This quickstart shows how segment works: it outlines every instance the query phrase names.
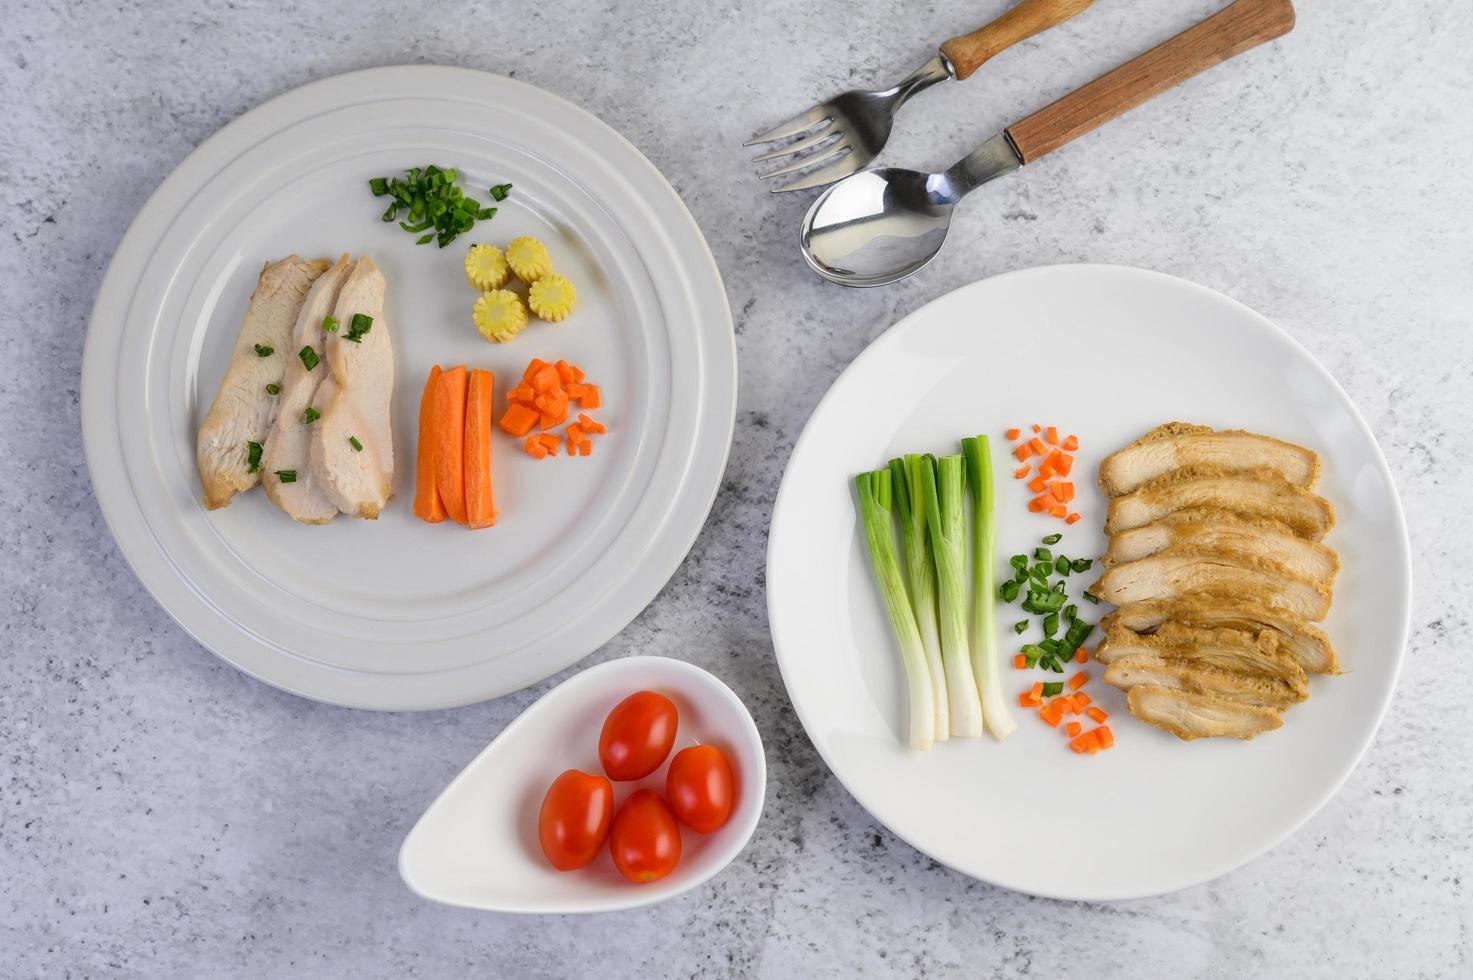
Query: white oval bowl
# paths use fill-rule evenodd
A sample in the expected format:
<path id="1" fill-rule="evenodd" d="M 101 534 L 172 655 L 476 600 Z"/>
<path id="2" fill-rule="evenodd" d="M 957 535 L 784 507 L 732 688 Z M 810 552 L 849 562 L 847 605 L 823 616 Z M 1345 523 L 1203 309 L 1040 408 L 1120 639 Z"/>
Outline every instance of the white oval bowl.
<path id="1" fill-rule="evenodd" d="M 452 781 L 416 823 L 401 847 L 398 866 L 404 882 L 419 896 L 445 904 L 506 913 L 590 913 L 635 908 L 670 899 L 710 879 L 730 863 L 748 842 L 759 820 L 765 796 L 766 766 L 760 735 L 744 704 L 722 681 L 699 667 L 669 658 L 642 656 L 606 662 L 576 674 L 528 707 Z M 542 855 L 537 834 L 538 813 L 546 789 L 557 775 L 570 768 L 601 774 L 596 744 L 608 710 L 629 695 L 647 688 L 671 697 L 679 712 L 679 726 L 672 754 L 692 744 L 714 744 L 727 755 L 736 776 L 736 802 L 727 824 L 712 834 L 700 834 L 682 826 L 682 857 L 675 871 L 659 881 L 636 885 L 618 875 L 606 848 L 590 866 L 570 872 L 555 871 Z M 615 809 L 636 789 L 649 787 L 663 794 L 668 761 L 644 780 L 614 783 Z"/>

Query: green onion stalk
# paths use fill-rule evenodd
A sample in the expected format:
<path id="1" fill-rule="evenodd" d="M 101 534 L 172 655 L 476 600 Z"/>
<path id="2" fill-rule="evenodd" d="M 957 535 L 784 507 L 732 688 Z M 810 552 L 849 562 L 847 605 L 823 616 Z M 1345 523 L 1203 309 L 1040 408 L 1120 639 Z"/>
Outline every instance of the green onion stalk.
<path id="1" fill-rule="evenodd" d="M 965 591 L 965 559 L 966 539 L 965 462 L 961 454 L 932 459 L 929 455 L 920 467 L 928 527 L 936 570 L 940 636 L 948 696 L 948 705 L 951 735 L 958 737 L 979 737 L 982 732 L 982 714 L 970 657 L 967 632 L 967 599 Z"/>
<path id="2" fill-rule="evenodd" d="M 931 748 L 935 735 L 935 711 L 930 680 L 920 634 L 906 590 L 895 548 L 892 512 L 892 476 L 888 468 L 857 475 L 855 479 L 860 516 L 864 529 L 871 566 L 887 609 L 900 651 L 908 694 L 908 743 L 912 749 L 925 750 Z"/>
<path id="3" fill-rule="evenodd" d="M 950 727 L 945 674 L 942 659 L 937 615 L 936 576 L 921 488 L 921 465 L 931 465 L 922 454 L 912 454 L 889 461 L 893 498 L 901 527 L 904 565 L 931 686 L 935 720 L 935 740 L 948 740 Z"/>
<path id="4" fill-rule="evenodd" d="M 995 619 L 995 517 L 993 472 L 988 437 L 983 435 L 962 439 L 962 446 L 967 468 L 974 512 L 973 581 L 973 603 L 970 641 L 972 664 L 986 728 L 995 739 L 1002 741 L 1016 730 L 1016 724 L 1009 711 L 1002 693 Z"/>

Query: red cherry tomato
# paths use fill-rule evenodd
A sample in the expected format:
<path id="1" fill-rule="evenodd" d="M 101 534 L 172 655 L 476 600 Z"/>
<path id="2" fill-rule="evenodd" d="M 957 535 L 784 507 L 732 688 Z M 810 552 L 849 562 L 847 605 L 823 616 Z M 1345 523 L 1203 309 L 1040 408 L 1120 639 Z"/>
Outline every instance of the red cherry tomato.
<path id="1" fill-rule="evenodd" d="M 667 698 L 655 692 L 645 690 L 631 695 L 614 707 L 606 718 L 599 740 L 599 756 L 604 770 L 611 779 L 618 781 L 638 780 L 655 771 L 665 760 L 674 742 L 678 723 L 678 715 L 675 705 Z"/>
<path id="2" fill-rule="evenodd" d="M 711 745 L 696 745 L 681 750 L 671 761 L 666 780 L 666 794 L 671 808 L 680 821 L 692 829 L 702 833 L 714 832 L 726 823 L 734 806 L 734 780 L 728 760 L 719 749 Z"/>
<path id="3" fill-rule="evenodd" d="M 603 776 L 569 769 L 555 779 L 545 795 L 539 815 L 539 837 L 542 849 L 550 863 L 559 870 L 566 871 L 584 867 L 594 859 L 609 833 L 613 809 L 613 796 L 611 783 Z"/>
<path id="4" fill-rule="evenodd" d="M 610 851 L 615 866 L 626 879 L 641 883 L 655 881 L 669 874 L 677 865 L 681 852 L 680 829 L 674 814 L 664 800 L 653 790 L 641 789 L 631 795 L 615 815 L 609 837 Z"/>

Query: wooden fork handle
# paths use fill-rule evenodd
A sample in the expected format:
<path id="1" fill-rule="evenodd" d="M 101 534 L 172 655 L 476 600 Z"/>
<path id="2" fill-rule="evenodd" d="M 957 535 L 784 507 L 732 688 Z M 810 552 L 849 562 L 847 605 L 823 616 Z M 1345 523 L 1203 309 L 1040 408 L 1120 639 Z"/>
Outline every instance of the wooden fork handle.
<path id="1" fill-rule="evenodd" d="M 1189 29 L 1008 127 L 1006 132 L 1025 165 L 1182 82 L 1226 60 L 1291 31 L 1296 19 L 1291 0 L 1238 0 Z"/>
<path id="2" fill-rule="evenodd" d="M 1023 0 L 994 21 L 970 33 L 949 39 L 939 47 L 950 63 L 958 80 L 966 79 L 981 65 L 995 55 L 1021 41 L 1067 20 L 1091 6 L 1093 0 Z"/>

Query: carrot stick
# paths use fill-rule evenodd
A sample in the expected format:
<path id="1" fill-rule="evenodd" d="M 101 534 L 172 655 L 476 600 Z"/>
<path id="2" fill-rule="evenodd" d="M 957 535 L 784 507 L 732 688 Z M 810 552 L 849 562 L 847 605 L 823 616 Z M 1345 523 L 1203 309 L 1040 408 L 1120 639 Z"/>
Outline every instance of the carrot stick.
<path id="1" fill-rule="evenodd" d="M 474 529 L 494 526 L 495 514 L 492 478 L 491 420 L 494 379 L 490 371 L 474 370 L 469 373 L 465 410 L 464 441 L 464 502 L 468 526 Z"/>
<path id="2" fill-rule="evenodd" d="M 442 372 L 436 380 L 434 397 L 436 485 L 449 517 L 461 525 L 467 523 L 464 480 L 464 444 L 466 405 L 467 373 L 463 365 Z"/>
<path id="3" fill-rule="evenodd" d="M 445 507 L 436 485 L 437 471 L 434 408 L 434 396 L 437 380 L 442 372 L 439 365 L 435 365 L 430 372 L 422 394 L 420 408 L 416 468 L 416 490 L 413 508 L 414 514 L 422 520 L 431 523 L 443 522 L 447 516 Z"/>

